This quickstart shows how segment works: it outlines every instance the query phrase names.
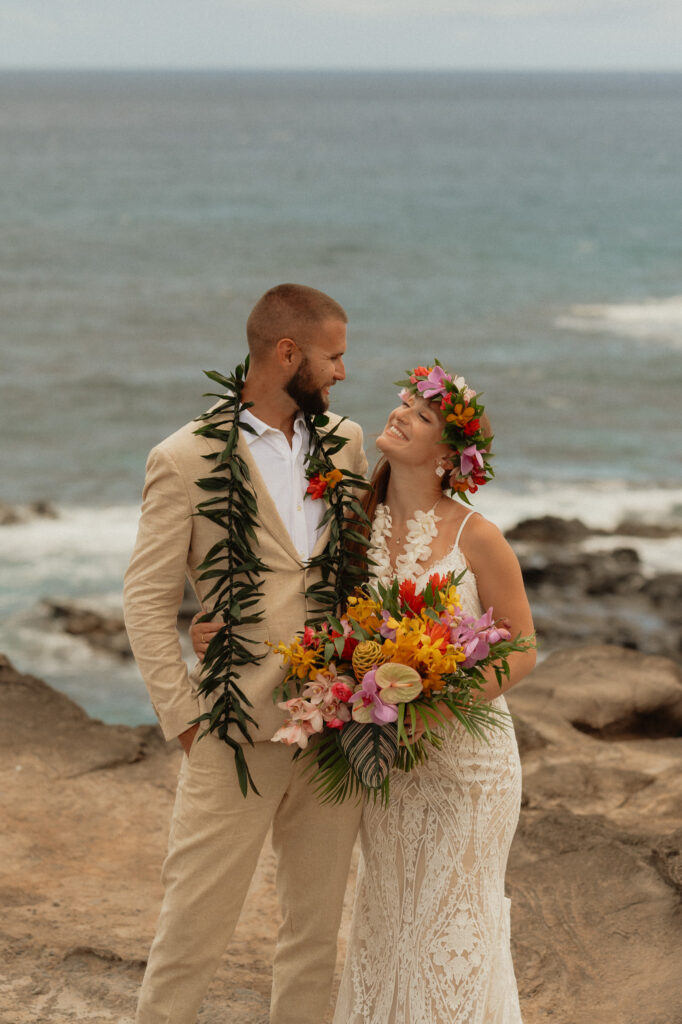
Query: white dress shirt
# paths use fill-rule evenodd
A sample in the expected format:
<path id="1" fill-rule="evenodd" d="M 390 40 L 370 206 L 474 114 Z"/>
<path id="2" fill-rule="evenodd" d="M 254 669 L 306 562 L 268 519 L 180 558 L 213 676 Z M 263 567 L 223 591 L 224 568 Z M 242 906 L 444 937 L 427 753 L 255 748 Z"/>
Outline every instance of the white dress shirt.
<path id="1" fill-rule="evenodd" d="M 303 414 L 299 412 L 294 421 L 294 433 L 291 446 L 283 432 L 267 424 L 253 415 L 248 409 L 240 412 L 240 420 L 252 426 L 256 432 L 242 431 L 249 446 L 250 452 L 263 478 L 283 522 L 302 561 L 307 561 L 311 555 L 318 537 L 320 520 L 326 507 L 324 500 L 305 497 L 308 482 L 305 471 L 305 457 L 310 451 L 310 439 Z"/>

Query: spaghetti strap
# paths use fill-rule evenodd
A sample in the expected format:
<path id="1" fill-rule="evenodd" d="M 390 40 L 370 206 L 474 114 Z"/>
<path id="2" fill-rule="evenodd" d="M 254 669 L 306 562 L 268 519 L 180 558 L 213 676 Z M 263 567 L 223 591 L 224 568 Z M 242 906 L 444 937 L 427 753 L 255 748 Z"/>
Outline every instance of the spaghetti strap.
<path id="1" fill-rule="evenodd" d="M 465 526 L 471 516 L 475 514 L 475 510 L 470 510 L 467 514 L 462 521 L 459 528 L 456 538 L 454 547 L 458 549 L 461 536 Z"/>

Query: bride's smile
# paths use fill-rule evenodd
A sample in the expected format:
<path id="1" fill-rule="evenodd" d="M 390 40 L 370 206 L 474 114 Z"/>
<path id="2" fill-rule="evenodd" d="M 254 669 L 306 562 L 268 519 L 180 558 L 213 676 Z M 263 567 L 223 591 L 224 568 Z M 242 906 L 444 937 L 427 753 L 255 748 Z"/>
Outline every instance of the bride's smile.
<path id="1" fill-rule="evenodd" d="M 389 414 L 386 425 L 376 441 L 376 446 L 389 462 L 409 466 L 412 473 L 427 466 L 427 475 L 430 476 L 439 457 L 443 458 L 449 454 L 448 447 L 440 442 L 445 421 L 444 415 L 436 405 L 419 397 L 410 396 Z"/>

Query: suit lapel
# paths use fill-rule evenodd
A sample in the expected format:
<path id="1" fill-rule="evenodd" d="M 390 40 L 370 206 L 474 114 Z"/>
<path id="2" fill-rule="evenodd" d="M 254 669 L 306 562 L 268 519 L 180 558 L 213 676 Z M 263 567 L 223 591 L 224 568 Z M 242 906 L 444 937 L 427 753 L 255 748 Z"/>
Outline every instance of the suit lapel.
<path id="1" fill-rule="evenodd" d="M 331 525 L 331 520 L 325 524 L 321 533 L 320 533 L 312 551 L 311 558 L 316 557 L 322 553 L 329 540 Z"/>

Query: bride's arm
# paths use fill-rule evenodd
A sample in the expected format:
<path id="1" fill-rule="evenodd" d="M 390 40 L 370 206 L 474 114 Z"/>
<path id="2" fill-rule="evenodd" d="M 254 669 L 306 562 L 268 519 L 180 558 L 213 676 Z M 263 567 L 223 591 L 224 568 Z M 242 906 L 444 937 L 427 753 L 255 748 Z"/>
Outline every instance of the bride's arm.
<path id="1" fill-rule="evenodd" d="M 512 636 L 530 636 L 534 631 L 532 616 L 525 590 L 519 562 L 509 544 L 496 526 L 479 516 L 474 516 L 467 525 L 462 538 L 462 550 L 476 578 L 480 601 L 484 611 L 492 606 L 495 619 L 506 619 Z M 526 676 L 533 668 L 536 662 L 536 650 L 513 653 L 508 657 L 510 675 L 499 687 L 492 667 L 486 671 L 487 683 L 484 690 L 486 698 L 491 699 L 503 693 Z"/>

